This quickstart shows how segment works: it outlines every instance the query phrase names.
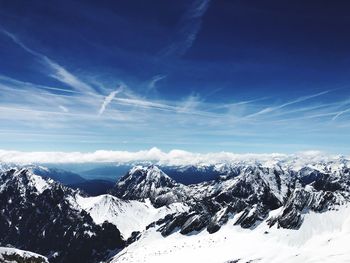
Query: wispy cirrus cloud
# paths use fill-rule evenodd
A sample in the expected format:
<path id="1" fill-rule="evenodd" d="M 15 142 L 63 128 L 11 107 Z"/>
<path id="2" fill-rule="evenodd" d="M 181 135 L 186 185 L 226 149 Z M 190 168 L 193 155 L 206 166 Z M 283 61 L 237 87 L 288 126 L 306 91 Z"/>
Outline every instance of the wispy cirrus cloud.
<path id="1" fill-rule="evenodd" d="M 30 48 L 23 43 L 16 35 L 2 28 L 0 28 L 0 33 L 1 33 L 9 38 L 15 43 L 19 46 L 24 50 L 34 56 L 38 57 L 42 57 L 43 55 Z"/>
<path id="2" fill-rule="evenodd" d="M 82 81 L 56 62 L 41 53 L 34 50 L 23 43 L 16 35 L 9 32 L 3 29 L 0 29 L 0 32 L 4 35 L 8 37 L 16 44 L 24 50 L 30 54 L 38 58 L 50 68 L 52 73 L 48 74 L 59 81 L 68 85 L 76 90 L 81 92 L 94 93 L 94 89 L 89 85 Z"/>
<path id="3" fill-rule="evenodd" d="M 194 94 L 187 97 L 181 102 L 179 107 L 178 110 L 180 112 L 187 112 L 196 111 L 198 108 L 202 103 L 200 96 L 198 94 Z"/>
<path id="4" fill-rule="evenodd" d="M 84 82 L 74 75 L 68 71 L 63 67 L 45 56 L 41 57 L 45 63 L 54 71 L 49 75 L 52 77 L 65 84 L 66 84 L 71 87 L 80 92 L 83 92 L 91 94 L 95 94 L 95 90 L 88 84 Z"/>
<path id="5" fill-rule="evenodd" d="M 318 93 L 300 97 L 296 99 L 292 100 L 277 106 L 271 107 L 267 107 L 255 113 L 251 114 L 245 117 L 248 118 L 253 117 L 269 113 L 285 108 L 294 104 L 300 103 L 317 97 L 322 96 L 330 92 L 328 89 L 327 91 L 323 91 Z"/>
<path id="6" fill-rule="evenodd" d="M 112 145 L 133 144 L 137 147 L 141 145 L 169 144 L 201 147 L 209 144 L 213 147 L 266 147 L 272 146 L 272 140 L 283 140 L 283 136 L 291 132 L 295 141 L 305 140 L 305 132 L 316 131 L 314 137 L 321 134 L 332 134 L 334 125 L 343 127 L 344 134 L 348 129 L 346 125 L 349 99 L 322 102 L 314 99 L 330 94 L 334 90 L 329 90 L 294 98 L 292 96 L 280 104 L 276 104 L 277 98 L 271 97 L 257 98 L 253 95 L 242 100 L 225 97 L 223 101 L 217 101 L 198 92 L 171 98 L 163 96 L 157 96 L 139 91 L 145 88 L 145 80 L 140 81 L 140 87 L 124 85 L 114 90 L 102 87 L 100 92 L 94 89 L 101 83 L 105 83 L 102 78 L 92 83 L 83 75 L 78 76 L 47 56 L 28 47 L 13 34 L 1 32 L 21 48 L 42 62 L 43 68 L 40 72 L 58 81 L 56 86 L 39 84 L 23 81 L 0 74 L 0 124 L 0 131 L 7 135 L 4 140 L 7 143 L 22 141 L 23 142 L 42 140 L 54 146 L 59 141 L 89 145 L 95 142 L 108 146 Z M 196 8 L 192 6 L 187 17 L 199 22 L 208 7 L 209 1 L 196 1 Z M 154 89 L 158 82 L 165 78 L 165 75 L 155 75 L 148 84 Z M 10 129 L 22 130 L 23 136 L 14 136 L 5 132 Z M 186 52 L 190 45 L 180 45 L 176 52 Z M 112 87 L 123 82 L 118 78 L 105 86 Z M 91 131 L 95 135 L 84 135 L 82 131 Z M 79 134 L 72 137 L 72 133 Z"/>
<path id="7" fill-rule="evenodd" d="M 338 111 L 332 119 L 334 121 L 342 115 L 347 113 L 350 112 L 350 107 L 349 109 L 343 110 L 339 112 Z"/>
<path id="8" fill-rule="evenodd" d="M 123 90 L 123 86 L 121 84 L 118 88 L 110 93 L 108 94 L 110 95 L 106 96 L 99 110 L 99 115 L 102 115 L 108 105 L 112 102 L 116 95 L 122 91 Z"/>
<path id="9" fill-rule="evenodd" d="M 183 56 L 192 46 L 201 28 L 202 18 L 206 12 L 210 4 L 210 0 L 193 0 L 189 5 L 187 9 L 181 18 L 180 18 L 174 38 L 171 44 L 167 47 L 160 51 L 160 55 L 164 57 Z"/>
<path id="10" fill-rule="evenodd" d="M 30 83 L 32 82 L 27 82 L 18 80 L 2 75 L 0 75 L 0 81 L 1 81 L 5 84 L 12 86 L 20 86 L 24 88 L 41 90 L 52 91 L 57 91 L 67 93 L 81 94 L 80 92 L 73 90 L 55 87 L 45 85 Z"/>
<path id="11" fill-rule="evenodd" d="M 66 113 L 69 112 L 69 109 L 66 107 L 62 105 L 57 106 L 59 107 L 59 109 Z"/>
<path id="12" fill-rule="evenodd" d="M 151 80 L 148 85 L 148 87 L 147 87 L 149 91 L 152 91 L 156 89 L 156 84 L 160 81 L 166 78 L 168 76 L 164 75 L 155 75 Z"/>

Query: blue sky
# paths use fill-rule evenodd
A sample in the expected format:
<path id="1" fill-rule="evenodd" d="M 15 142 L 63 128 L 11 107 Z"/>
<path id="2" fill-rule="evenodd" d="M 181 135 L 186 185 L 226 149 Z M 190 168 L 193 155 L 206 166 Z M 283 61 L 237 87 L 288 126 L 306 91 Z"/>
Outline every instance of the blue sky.
<path id="1" fill-rule="evenodd" d="M 350 71 L 350 19 L 349 15 L 350 5 L 347 1 L 283 1 L 211 0 L 97 1 L 0 1 L 0 149 L 30 151 L 66 151 L 123 150 L 134 151 L 156 147 L 165 151 L 176 149 L 199 152 L 227 151 L 240 153 L 251 152 L 261 153 L 278 152 L 287 153 L 310 150 L 349 154 L 350 132 Z"/>

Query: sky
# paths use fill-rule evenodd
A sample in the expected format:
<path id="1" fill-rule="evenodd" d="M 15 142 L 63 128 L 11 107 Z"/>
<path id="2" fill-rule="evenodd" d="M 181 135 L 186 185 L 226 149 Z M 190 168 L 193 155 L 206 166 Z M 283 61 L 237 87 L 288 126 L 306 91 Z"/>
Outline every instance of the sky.
<path id="1" fill-rule="evenodd" d="M 93 152 L 98 150 L 135 152 L 153 149 L 168 152 L 175 149 L 201 153 L 214 152 L 255 153 L 291 153 L 311 150 L 350 155 L 350 48 L 350 1 L 311 0 L 287 1 L 234 0 L 70 1 L 36 1 L 0 0 L 0 149 L 10 151 Z"/>

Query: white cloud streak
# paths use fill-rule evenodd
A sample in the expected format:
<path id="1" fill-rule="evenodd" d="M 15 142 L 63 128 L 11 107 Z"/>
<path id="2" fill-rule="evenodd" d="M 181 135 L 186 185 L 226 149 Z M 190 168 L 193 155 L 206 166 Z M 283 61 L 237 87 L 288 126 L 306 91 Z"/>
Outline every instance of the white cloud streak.
<path id="1" fill-rule="evenodd" d="M 85 83 L 68 71 L 63 67 L 56 62 L 44 55 L 30 48 L 21 41 L 18 37 L 11 33 L 3 29 L 0 29 L 0 32 L 11 39 L 17 45 L 30 54 L 36 57 L 46 64 L 53 72 L 49 75 L 52 77 L 63 83 L 68 85 L 78 91 L 81 92 L 93 94 L 95 93 L 94 89 L 89 85 Z"/>
<path id="2" fill-rule="evenodd" d="M 2 29 L 0 29 L 0 33 L 1 33 L 6 36 L 10 38 L 10 39 L 24 50 L 30 54 L 37 57 L 42 57 L 43 55 L 26 46 L 23 42 L 21 42 L 17 36 L 6 30 Z"/>
<path id="3" fill-rule="evenodd" d="M 180 19 L 177 30 L 176 34 L 173 41 L 170 46 L 167 47 L 160 52 L 160 55 L 165 57 L 170 56 L 181 56 L 185 54 L 192 46 L 197 37 L 201 27 L 202 22 L 202 18 L 206 12 L 210 4 L 210 0 L 194 0 L 189 6 L 189 7 L 182 17 Z"/>
<path id="4" fill-rule="evenodd" d="M 324 95 L 330 92 L 328 89 L 327 91 L 325 91 L 310 95 L 307 96 L 303 96 L 291 101 L 285 103 L 278 106 L 272 107 L 268 107 L 261 110 L 255 113 L 251 114 L 245 117 L 248 118 L 258 116 L 264 114 L 270 113 L 284 108 L 288 106 L 306 101 L 311 99 L 317 97 Z"/>
<path id="5" fill-rule="evenodd" d="M 3 82 L 9 84 L 12 86 L 20 86 L 24 88 L 34 89 L 36 90 L 41 89 L 51 91 L 56 91 L 73 94 L 83 94 L 80 92 L 78 92 L 74 90 L 71 90 L 60 88 L 36 84 L 30 82 L 20 81 L 6 76 L 0 75 L 0 81 L 5 81 Z"/>
<path id="6" fill-rule="evenodd" d="M 65 84 L 66 84 L 78 91 L 92 95 L 96 93 L 94 89 L 89 85 L 82 81 L 77 77 L 68 71 L 63 67 L 45 56 L 43 57 L 42 58 L 44 62 L 53 70 L 53 72 L 50 76 Z"/>
<path id="7" fill-rule="evenodd" d="M 112 102 L 116 95 L 122 91 L 124 87 L 120 86 L 119 87 L 117 90 L 113 91 L 107 96 L 105 98 L 101 106 L 99 111 L 99 115 L 102 115 L 108 105 Z"/>
<path id="8" fill-rule="evenodd" d="M 69 112 L 68 108 L 62 105 L 59 105 L 59 109 L 60 109 L 64 112 L 66 113 Z"/>
<path id="9" fill-rule="evenodd" d="M 334 121 L 342 115 L 347 113 L 350 112 L 350 108 L 345 110 L 344 110 L 337 113 L 332 119 Z"/>
<path id="10" fill-rule="evenodd" d="M 156 84 L 160 81 L 166 78 L 168 76 L 164 75 L 158 75 L 154 76 L 151 80 L 148 85 L 148 90 L 152 91 L 156 89 Z"/>

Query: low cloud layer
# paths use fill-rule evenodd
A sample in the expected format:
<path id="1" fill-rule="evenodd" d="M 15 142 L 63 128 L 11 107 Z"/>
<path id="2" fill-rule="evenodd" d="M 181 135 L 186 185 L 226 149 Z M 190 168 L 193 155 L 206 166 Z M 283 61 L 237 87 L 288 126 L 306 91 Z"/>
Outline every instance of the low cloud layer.
<path id="1" fill-rule="evenodd" d="M 192 165 L 207 164 L 230 163 L 249 162 L 253 163 L 257 161 L 268 164 L 272 164 L 279 161 L 296 159 L 302 161 L 309 162 L 323 160 L 332 160 L 340 156 L 333 156 L 317 151 L 308 151 L 290 155 L 277 153 L 267 154 L 237 154 L 229 152 L 205 153 L 196 153 L 179 150 L 172 150 L 168 152 L 164 152 L 157 148 L 150 148 L 152 149 L 133 152 L 125 151 L 111 151 L 101 150 L 89 153 L 75 152 L 27 152 L 0 150 L 0 162 L 5 163 L 16 163 L 20 164 L 41 163 L 113 163 L 148 162 L 163 165 Z"/>

